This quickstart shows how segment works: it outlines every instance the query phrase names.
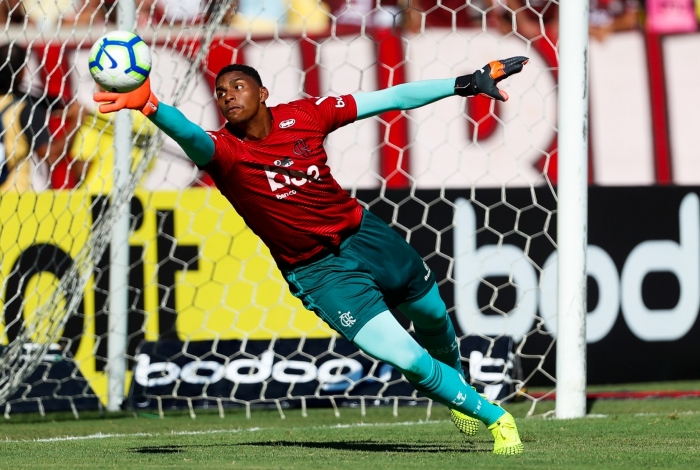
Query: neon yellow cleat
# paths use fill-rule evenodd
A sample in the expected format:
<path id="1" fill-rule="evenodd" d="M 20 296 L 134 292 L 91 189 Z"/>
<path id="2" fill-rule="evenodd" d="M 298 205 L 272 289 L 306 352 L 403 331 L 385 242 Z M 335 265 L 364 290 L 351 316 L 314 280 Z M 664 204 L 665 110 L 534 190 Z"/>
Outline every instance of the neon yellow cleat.
<path id="1" fill-rule="evenodd" d="M 460 432 L 468 436 L 473 436 L 477 434 L 479 429 L 480 421 L 456 410 L 450 409 L 451 419 Z"/>
<path id="2" fill-rule="evenodd" d="M 511 414 L 506 412 L 497 422 L 488 427 L 494 437 L 494 454 L 505 455 L 511 455 L 522 454 L 524 450 L 523 445 L 520 439 L 514 419 Z"/>

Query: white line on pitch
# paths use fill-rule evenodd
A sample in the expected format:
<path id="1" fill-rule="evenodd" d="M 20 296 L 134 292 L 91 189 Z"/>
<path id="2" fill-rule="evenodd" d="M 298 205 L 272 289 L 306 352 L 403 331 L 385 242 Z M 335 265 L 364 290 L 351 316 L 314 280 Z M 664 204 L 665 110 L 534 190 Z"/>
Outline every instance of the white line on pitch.
<path id="1" fill-rule="evenodd" d="M 413 422 L 383 423 L 370 423 L 340 424 L 320 426 L 285 428 L 263 428 L 257 427 L 242 429 L 227 429 L 196 431 L 172 431 L 168 433 L 134 433 L 130 434 L 124 433 L 99 433 L 83 436 L 68 436 L 49 438 L 43 438 L 16 440 L 5 439 L 0 442 L 9 443 L 44 442 L 57 442 L 113 438 L 154 437 L 162 436 L 185 435 L 234 434 L 249 432 L 256 432 L 278 430 L 288 430 L 292 431 L 307 430 L 332 429 L 341 429 L 361 427 L 380 427 L 407 426 L 444 423 L 450 421 L 446 420 L 425 421 L 424 420 Z"/>
<path id="2" fill-rule="evenodd" d="M 678 412 L 672 411 L 674 412 L 657 412 L 641 413 L 637 413 L 633 415 L 636 417 L 642 417 L 659 416 L 680 415 L 678 416 L 685 415 L 689 415 L 700 414 L 700 411 L 686 411 Z"/>

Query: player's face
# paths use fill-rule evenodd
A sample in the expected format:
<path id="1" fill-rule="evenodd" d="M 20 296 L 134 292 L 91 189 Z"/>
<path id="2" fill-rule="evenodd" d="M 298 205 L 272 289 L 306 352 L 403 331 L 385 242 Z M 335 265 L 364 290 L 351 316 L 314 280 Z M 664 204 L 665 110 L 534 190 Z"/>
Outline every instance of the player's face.
<path id="1" fill-rule="evenodd" d="M 255 117 L 260 111 L 261 106 L 268 97 L 268 92 L 266 88 L 260 86 L 250 77 L 241 72 L 235 71 L 221 76 L 217 82 L 216 89 L 217 104 L 222 114 L 228 122 L 235 125 L 249 121 Z"/>

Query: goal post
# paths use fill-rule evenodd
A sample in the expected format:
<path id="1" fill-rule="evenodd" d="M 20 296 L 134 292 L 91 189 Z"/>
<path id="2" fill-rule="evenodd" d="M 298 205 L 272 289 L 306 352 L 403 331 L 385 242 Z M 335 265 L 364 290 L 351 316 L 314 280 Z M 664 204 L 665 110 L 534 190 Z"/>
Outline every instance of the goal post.
<path id="1" fill-rule="evenodd" d="M 128 330 L 128 287 L 130 215 L 125 210 L 120 215 L 113 228 L 110 246 L 110 261 L 109 326 L 107 371 L 109 385 L 107 411 L 120 411 L 126 392 L 125 387 L 127 362 L 126 353 Z M 128 182 L 131 176 L 130 163 L 133 148 L 132 137 L 132 123 L 131 114 L 127 109 L 117 112 L 114 125 L 115 129 L 114 149 L 115 161 L 114 183 L 113 192 L 117 194 L 126 191 Z M 121 30 L 133 31 L 136 19 L 135 14 L 136 6 L 134 0 L 119 0 L 117 12 L 117 27 Z"/>
<path id="2" fill-rule="evenodd" d="M 493 401 L 527 400 L 533 415 L 557 385 L 557 401 L 567 396 L 565 384 L 578 395 L 581 384 L 552 362 L 556 336 L 557 360 L 580 361 L 586 345 L 573 351 L 560 305 L 575 294 L 572 312 L 585 315 L 585 264 L 577 265 L 578 284 L 556 284 L 573 266 L 562 249 L 576 253 L 586 242 L 555 229 L 554 218 L 585 218 L 585 178 L 565 185 L 565 176 L 581 172 L 568 166 L 570 147 L 580 148 L 581 104 L 577 90 L 572 105 L 556 101 L 581 80 L 572 66 L 557 79 L 556 42 L 545 36 L 529 40 L 508 30 L 509 8 L 483 9 L 475 2 L 454 11 L 445 8 L 407 11 L 384 5 L 366 10 L 312 0 L 294 0 L 284 13 L 251 9 L 231 17 L 228 7 L 236 2 L 210 0 L 191 11 L 184 1 L 170 10 L 132 0 L 101 2 L 98 11 L 78 10 L 58 0 L 26 3 L 28 18 L 54 8 L 55 29 L 43 29 L 39 22 L 9 25 L 7 38 L 28 50 L 26 88 L 16 95 L 48 120 L 62 113 L 64 127 L 51 127 L 56 143 L 65 134 L 64 153 L 48 162 L 34 154 L 22 156 L 21 165 L 28 165 L 35 189 L 14 187 L 1 195 L 0 280 L 0 402 L 7 416 L 22 411 L 105 409 L 113 411 L 126 407 L 163 414 L 170 409 L 214 409 L 224 416 L 228 407 L 288 409 L 327 405 L 339 413 L 342 407 L 428 404 L 395 369 L 362 353 L 308 311 L 289 292 L 267 249 L 243 222 L 207 177 L 185 157 L 180 148 L 137 113 L 122 112 L 113 117 L 98 113 L 91 99 L 94 87 L 86 66 L 87 51 L 99 37 L 112 28 L 133 29 L 151 46 L 154 64 L 150 77 L 155 94 L 207 130 L 223 125 L 213 98 L 214 78 L 222 66 L 241 62 L 256 68 L 270 92 L 269 106 L 297 99 L 372 91 L 410 81 L 457 76 L 474 71 L 490 61 L 513 56 L 531 57 L 523 72 L 499 84 L 511 97 L 505 104 L 480 97 L 446 99 L 415 110 L 387 113 L 346 126 L 328 136 L 329 166 L 342 187 L 407 239 L 434 273 L 458 334 L 469 381 Z M 281 168 L 273 176 L 263 173 L 274 196 L 309 183 Z M 556 194 L 548 166 L 559 152 L 560 177 Z M 74 129 L 70 125 L 71 104 L 76 104 L 83 116 Z M 289 154 L 304 157 L 304 142 L 295 142 Z M 47 108 L 29 97 L 49 97 Z M 577 210 L 563 204 L 578 200 Z"/>
<path id="3" fill-rule="evenodd" d="M 559 84 L 559 167 L 557 195 L 558 297 L 556 388 L 556 417 L 561 419 L 583 417 L 586 413 L 586 358 L 587 272 L 586 268 L 588 213 L 588 24 L 589 2 L 569 2 L 560 3 Z"/>

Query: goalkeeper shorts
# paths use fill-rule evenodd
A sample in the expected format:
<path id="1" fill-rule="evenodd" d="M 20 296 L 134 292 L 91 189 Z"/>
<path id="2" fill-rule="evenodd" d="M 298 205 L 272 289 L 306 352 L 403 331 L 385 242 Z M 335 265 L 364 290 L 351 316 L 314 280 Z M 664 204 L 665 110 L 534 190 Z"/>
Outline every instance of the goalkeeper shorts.
<path id="1" fill-rule="evenodd" d="M 306 308 L 314 312 L 336 331 L 351 341 L 364 325 L 378 314 L 404 303 L 418 300 L 427 294 L 435 282 L 434 274 L 414 249 L 392 229 L 369 211 L 365 210 L 359 230 L 343 241 L 338 249 L 321 258 L 307 264 L 286 269 L 282 267 L 281 272 L 288 283 L 292 294 L 301 300 Z"/>

